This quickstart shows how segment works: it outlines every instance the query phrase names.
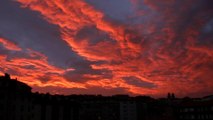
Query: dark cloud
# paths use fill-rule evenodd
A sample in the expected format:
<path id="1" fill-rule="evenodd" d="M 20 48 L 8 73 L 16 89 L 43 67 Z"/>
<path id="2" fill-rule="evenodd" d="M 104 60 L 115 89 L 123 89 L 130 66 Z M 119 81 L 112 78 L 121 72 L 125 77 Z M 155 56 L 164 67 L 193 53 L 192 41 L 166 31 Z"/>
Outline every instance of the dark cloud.
<path id="1" fill-rule="evenodd" d="M 86 65 L 85 68 L 81 69 L 81 67 L 78 67 L 80 68 L 73 70 L 75 71 L 68 71 L 64 73 L 64 78 L 69 81 L 74 82 L 80 83 L 84 83 L 90 80 L 95 80 L 97 81 L 103 79 L 107 79 L 111 80 L 113 77 L 113 76 L 112 72 L 106 69 L 104 70 L 105 69 L 99 70 L 95 70 L 90 67 L 86 68 Z"/>
<path id="2" fill-rule="evenodd" d="M 99 30 L 94 26 L 86 26 L 82 28 L 78 31 L 77 32 L 74 39 L 79 42 L 84 42 L 82 41 L 88 40 L 89 43 L 87 44 L 90 46 L 92 46 L 104 41 L 109 41 L 114 42 L 107 33 Z"/>
<path id="3" fill-rule="evenodd" d="M 111 0 L 104 1 L 96 0 L 85 0 L 92 5 L 97 9 L 105 13 L 106 16 L 118 21 L 121 22 L 121 21 L 125 23 L 130 15 L 133 14 L 133 9 L 131 5 L 129 0 L 115 0 L 117 1 Z M 122 2 L 122 6 L 121 4 Z"/>
<path id="4" fill-rule="evenodd" d="M 147 82 L 140 79 L 136 77 L 132 76 L 131 77 L 127 77 L 123 78 L 128 84 L 133 85 L 137 87 L 151 88 L 155 88 L 156 86 L 156 85 L 150 82 Z"/>

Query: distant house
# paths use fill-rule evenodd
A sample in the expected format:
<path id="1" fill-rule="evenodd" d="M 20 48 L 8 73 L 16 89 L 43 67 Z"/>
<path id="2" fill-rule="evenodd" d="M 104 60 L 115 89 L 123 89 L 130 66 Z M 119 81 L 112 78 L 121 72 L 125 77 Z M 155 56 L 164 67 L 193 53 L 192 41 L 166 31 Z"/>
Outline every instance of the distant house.
<path id="1" fill-rule="evenodd" d="M 184 101 L 181 103 L 176 107 L 176 111 L 177 119 L 180 120 L 213 120 L 213 99 L 201 99 L 200 101 L 191 99 L 190 99 L 186 101 Z"/>
<path id="2" fill-rule="evenodd" d="M 31 117 L 31 112 L 30 112 L 32 107 L 31 100 L 31 87 L 23 83 L 18 81 L 15 79 L 11 79 L 9 74 L 5 74 L 5 76 L 0 76 L 0 119 L 3 120 L 29 120 Z"/>

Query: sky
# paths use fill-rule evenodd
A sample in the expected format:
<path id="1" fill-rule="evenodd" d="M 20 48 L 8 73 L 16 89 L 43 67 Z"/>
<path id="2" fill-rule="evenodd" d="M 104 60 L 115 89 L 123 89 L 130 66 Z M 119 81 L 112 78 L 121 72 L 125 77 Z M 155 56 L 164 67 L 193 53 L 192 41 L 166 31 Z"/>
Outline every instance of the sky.
<path id="1" fill-rule="evenodd" d="M 69 95 L 70 94 L 93 94 L 112 95 L 119 94 L 140 95 L 148 95 L 157 97 L 164 96 L 170 91 L 181 97 L 188 96 L 198 97 L 213 94 L 213 6 L 213 0 L 0 0 L 0 74 L 9 73 L 11 76 L 31 86 L 34 92 Z"/>

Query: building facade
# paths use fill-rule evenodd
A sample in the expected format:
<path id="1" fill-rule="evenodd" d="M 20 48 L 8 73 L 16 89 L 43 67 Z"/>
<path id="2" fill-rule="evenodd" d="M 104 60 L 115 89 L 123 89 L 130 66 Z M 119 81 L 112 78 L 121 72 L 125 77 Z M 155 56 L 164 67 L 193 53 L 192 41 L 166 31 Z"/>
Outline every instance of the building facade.
<path id="1" fill-rule="evenodd" d="M 213 97 L 211 96 L 198 99 L 178 99 L 173 96 L 175 95 L 168 95 L 168 98 L 158 99 L 154 99 L 150 97 L 146 96 L 142 96 L 130 97 L 127 95 L 101 96 L 102 95 L 72 95 L 68 96 L 33 93 L 31 91 L 31 87 L 15 79 L 11 79 L 9 74 L 5 74 L 5 76 L 0 76 L 0 120 L 213 120 Z"/>

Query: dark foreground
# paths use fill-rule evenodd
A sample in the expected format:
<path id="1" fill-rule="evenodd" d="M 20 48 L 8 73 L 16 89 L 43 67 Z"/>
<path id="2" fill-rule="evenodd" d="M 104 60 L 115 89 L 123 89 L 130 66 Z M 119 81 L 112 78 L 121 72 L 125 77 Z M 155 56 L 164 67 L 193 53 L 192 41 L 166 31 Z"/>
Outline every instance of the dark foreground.
<path id="1" fill-rule="evenodd" d="M 99 95 L 72 95 L 68 96 L 56 95 L 33 93 L 31 91 L 31 87 L 25 84 L 13 79 L 11 79 L 9 75 L 5 73 L 5 76 L 0 76 L 0 120 L 213 120 L 213 96 L 209 96 L 202 98 L 183 98 L 181 99 L 175 98 L 174 94 L 168 94 L 167 98 L 158 99 L 154 99 L 150 97 L 146 96 L 129 97 L 128 95 L 118 95 L 106 97 Z"/>

